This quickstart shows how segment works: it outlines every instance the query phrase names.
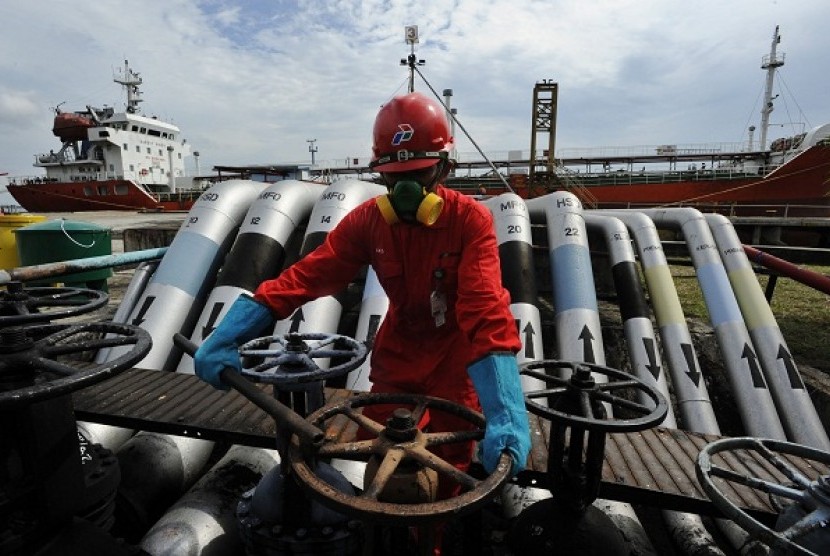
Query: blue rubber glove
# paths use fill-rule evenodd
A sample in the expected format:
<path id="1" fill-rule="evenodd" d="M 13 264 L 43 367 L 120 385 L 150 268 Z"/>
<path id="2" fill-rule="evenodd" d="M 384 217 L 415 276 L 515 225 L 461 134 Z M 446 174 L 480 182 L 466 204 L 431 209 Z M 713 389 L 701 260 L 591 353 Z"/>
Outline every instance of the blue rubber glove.
<path id="1" fill-rule="evenodd" d="M 219 376 L 222 370 L 229 367 L 241 371 L 241 365 L 238 347 L 243 344 L 266 333 L 266 329 L 273 326 L 274 318 L 269 308 L 244 294 L 238 297 L 216 328 L 200 346 L 194 356 L 195 373 L 202 379 L 218 389 L 227 390 L 228 386 L 223 383 Z"/>
<path id="2" fill-rule="evenodd" d="M 496 467 L 502 451 L 507 451 L 511 454 L 514 464 L 512 470 L 514 476 L 525 467 L 531 444 L 528 417 L 524 401 L 517 362 L 513 354 L 495 353 L 484 357 L 471 364 L 467 370 L 478 394 L 486 421 L 485 437 L 479 444 L 479 458 L 487 472 L 491 473 Z"/>

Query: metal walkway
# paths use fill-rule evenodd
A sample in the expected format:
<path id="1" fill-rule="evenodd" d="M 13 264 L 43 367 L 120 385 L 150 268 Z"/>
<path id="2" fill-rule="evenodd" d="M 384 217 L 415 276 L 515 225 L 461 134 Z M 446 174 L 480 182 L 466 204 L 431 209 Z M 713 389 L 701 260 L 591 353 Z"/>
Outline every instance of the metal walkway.
<path id="1" fill-rule="evenodd" d="M 275 424 L 272 418 L 235 391 L 220 392 L 192 375 L 151 370 L 131 369 L 117 376 L 74 393 L 73 398 L 77 419 L 133 429 L 269 448 L 275 448 Z M 721 437 L 659 427 L 641 432 L 610 434 L 607 440 L 600 496 L 607 499 L 713 516 L 721 515 L 703 492 L 695 476 L 695 461 L 700 450 L 708 443 Z M 527 468 L 517 479 L 520 484 L 548 488 L 547 468 L 549 424 L 531 415 L 531 431 L 534 441 Z M 788 480 L 768 463 L 747 452 L 735 452 L 726 459 L 716 456 L 718 465 L 746 475 L 781 483 Z M 736 504 L 757 519 L 770 523 L 776 514 L 766 497 L 749 488 L 728 484 L 722 489 Z M 325 433 L 328 440 L 342 442 L 352 440 L 356 426 L 342 415 L 331 421 Z M 787 455 L 787 460 L 805 476 L 811 479 L 830 473 L 826 465 Z M 326 393 L 328 402 L 336 402 L 354 394 L 345 390 L 328 389 Z"/>

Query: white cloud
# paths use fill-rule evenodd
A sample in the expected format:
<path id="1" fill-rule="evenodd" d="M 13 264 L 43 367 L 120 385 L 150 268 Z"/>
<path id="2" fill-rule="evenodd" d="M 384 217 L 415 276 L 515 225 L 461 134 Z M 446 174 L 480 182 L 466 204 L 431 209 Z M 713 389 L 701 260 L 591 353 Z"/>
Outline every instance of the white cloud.
<path id="1" fill-rule="evenodd" d="M 81 4 L 65 0 L 38 2 L 7 0 L 0 5 L 0 125 L 13 131 L 0 133 L 0 172 L 31 173 L 32 154 L 57 147 L 50 131 L 49 108 L 66 100 L 65 109 L 82 109 L 86 104 L 123 106 L 124 94 L 110 79 L 125 58 L 144 77 L 144 111 L 173 120 L 201 155 L 200 166 L 309 161 L 307 138 L 317 138 L 317 160 L 368 156 L 372 121 L 379 105 L 405 88 L 407 71 L 398 64 L 410 51 L 403 41 L 403 25 L 418 24 L 422 38 L 415 54 L 428 62 L 420 69 L 437 91 L 452 87 L 461 122 L 487 152 L 529 148 L 532 88 L 539 79 L 554 79 L 560 85 L 557 147 L 562 148 L 598 145 L 680 143 L 741 140 L 749 123 L 757 123 L 756 97 L 764 81 L 759 59 L 767 52 L 775 25 L 780 23 L 787 63 L 781 71 L 788 88 L 773 115 L 804 120 L 800 109 L 814 126 L 830 120 L 823 70 L 830 40 L 823 27 L 830 16 L 830 4 L 817 0 L 788 3 L 769 0 L 701 1 L 685 4 L 655 0 L 438 0 L 422 3 L 399 0 L 288 1 L 150 0 L 140 3 L 112 0 Z M 461 151 L 473 151 L 471 143 L 459 137 Z M 785 106 L 784 96 L 797 96 Z"/>

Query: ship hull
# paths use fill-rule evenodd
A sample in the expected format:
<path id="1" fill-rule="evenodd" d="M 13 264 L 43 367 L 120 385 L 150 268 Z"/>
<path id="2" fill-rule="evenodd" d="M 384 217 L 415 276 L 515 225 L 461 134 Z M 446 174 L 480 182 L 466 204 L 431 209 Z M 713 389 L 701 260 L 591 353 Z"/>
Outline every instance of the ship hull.
<path id="1" fill-rule="evenodd" d="M 704 207 L 708 210 L 719 205 L 754 207 L 763 213 L 766 207 L 799 206 L 805 209 L 813 207 L 823 215 L 830 215 L 830 144 L 819 144 L 809 148 L 765 176 L 737 173 L 719 168 L 714 170 L 659 172 L 611 172 L 592 174 L 558 174 L 546 184 L 528 185 L 527 177 L 520 174 L 511 176 L 511 186 L 521 197 L 534 197 L 556 190 L 567 190 L 579 197 L 587 207 L 595 208 L 646 207 L 679 205 Z"/>
<path id="2" fill-rule="evenodd" d="M 44 182 L 36 180 L 29 180 L 23 183 L 10 184 L 6 187 L 18 204 L 29 212 L 47 212 L 125 210 L 146 210 L 185 211 L 190 209 L 201 192 L 187 191 L 179 193 L 170 193 L 150 194 L 129 180 L 84 181 L 72 182 Z"/>

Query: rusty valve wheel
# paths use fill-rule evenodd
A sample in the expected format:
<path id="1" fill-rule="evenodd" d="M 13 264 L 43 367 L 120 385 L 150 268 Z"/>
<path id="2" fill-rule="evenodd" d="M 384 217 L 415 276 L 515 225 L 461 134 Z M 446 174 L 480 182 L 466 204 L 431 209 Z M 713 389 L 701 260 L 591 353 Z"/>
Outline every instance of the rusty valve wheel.
<path id="1" fill-rule="evenodd" d="M 707 445 L 699 453 L 696 468 L 697 478 L 707 495 L 722 513 L 742 528 L 781 554 L 799 554 L 810 555 L 827 553 L 830 516 L 830 476 L 826 475 L 811 480 L 782 456 L 790 455 L 830 465 L 830 454 L 807 446 L 777 440 L 744 437 L 718 440 Z M 788 502 L 792 503 L 784 507 L 782 516 L 792 512 L 791 524 L 780 530 L 773 530 L 750 516 L 727 497 L 724 492 L 729 489 L 730 483 L 740 485 L 774 496 L 777 503 Z M 780 473 L 780 481 L 743 474 L 718 465 L 717 461 L 727 461 L 726 452 L 733 458 L 738 450 L 750 451 L 754 459 L 763 460 Z M 823 547 L 814 552 L 797 543 L 812 547 L 818 533 L 825 537 L 819 546 Z"/>
<path id="2" fill-rule="evenodd" d="M 71 326 L 59 325 L 46 325 L 0 329 L 0 409 L 7 409 L 62 395 L 108 378 L 132 366 L 148 353 L 152 344 L 150 336 L 146 331 L 134 326 L 109 322 L 96 322 Z M 75 355 L 125 345 L 134 347 L 119 357 L 101 364 L 60 360 L 61 356 Z M 38 335 L 38 340 L 29 339 L 34 332 Z"/>
<path id="3" fill-rule="evenodd" d="M 472 511 L 484 505 L 510 478 L 512 459 L 508 453 L 502 454 L 496 470 L 483 480 L 478 480 L 430 452 L 428 448 L 440 445 L 479 440 L 483 438 L 485 421 L 481 414 L 458 404 L 438 398 L 408 394 L 369 394 L 356 396 L 322 408 L 307 418 L 310 423 L 324 431 L 331 420 L 346 418 L 374 436 L 370 439 L 347 442 L 325 441 L 312 458 L 295 440 L 289 448 L 288 458 L 295 476 L 301 485 L 322 503 L 346 515 L 398 525 L 417 525 Z M 380 499 L 384 489 L 393 475 L 402 465 L 409 466 L 414 462 L 435 471 L 441 477 L 447 477 L 460 484 L 463 492 L 459 496 L 434 502 L 408 504 L 385 502 Z M 379 458 L 380 463 L 374 478 L 359 495 L 349 495 L 337 490 L 314 472 L 314 458 L 335 458 L 359 461 L 367 461 L 372 456 Z M 397 405 L 393 419 L 405 418 L 411 423 L 418 423 L 427 410 L 447 412 L 471 424 L 474 429 L 452 432 L 425 432 L 412 427 L 403 433 L 396 428 L 393 432 L 382 424 L 362 415 L 357 409 L 373 405 Z"/>
<path id="4" fill-rule="evenodd" d="M 580 426 L 586 430 L 612 432 L 632 432 L 655 426 L 664 420 L 669 407 L 664 396 L 651 385 L 633 376 L 616 369 L 595 364 L 576 362 L 548 360 L 521 364 L 520 374 L 543 381 L 549 388 L 525 393 L 525 400 L 528 410 L 538 416 L 553 421 L 574 426 Z M 601 403 L 609 404 L 614 413 L 614 419 L 607 419 L 597 414 L 596 406 Z M 573 372 L 569 378 L 562 378 L 548 373 L 556 369 L 567 369 Z M 607 382 L 596 382 L 592 376 L 592 372 L 609 378 Z M 633 400 L 640 394 L 645 394 L 651 403 L 642 403 Z M 547 399 L 549 408 L 540 404 L 537 399 Z M 568 406 L 573 412 L 560 410 L 558 406 Z M 634 417 L 621 417 L 625 413 L 634 414 Z M 568 404 L 557 404 L 560 400 L 572 402 Z M 628 396 L 621 396 L 627 392 Z"/>
<path id="5" fill-rule="evenodd" d="M 10 282 L 5 290 L 0 290 L 0 328 L 43 322 L 84 314 L 104 306 L 108 300 L 108 295 L 100 291 L 78 288 L 60 287 L 32 287 L 24 288 L 20 282 Z"/>
<path id="6" fill-rule="evenodd" d="M 293 384 L 325 380 L 338 377 L 358 367 L 365 359 L 368 353 L 365 344 L 347 336 L 321 333 L 290 333 L 284 336 L 269 336 L 258 338 L 240 346 L 239 353 L 243 357 L 265 358 L 265 361 L 249 368 L 243 368 L 241 373 L 252 381 L 280 385 Z M 334 357 L 348 357 L 345 361 L 333 367 L 321 368 L 316 360 Z"/>

